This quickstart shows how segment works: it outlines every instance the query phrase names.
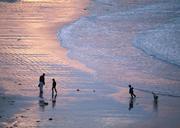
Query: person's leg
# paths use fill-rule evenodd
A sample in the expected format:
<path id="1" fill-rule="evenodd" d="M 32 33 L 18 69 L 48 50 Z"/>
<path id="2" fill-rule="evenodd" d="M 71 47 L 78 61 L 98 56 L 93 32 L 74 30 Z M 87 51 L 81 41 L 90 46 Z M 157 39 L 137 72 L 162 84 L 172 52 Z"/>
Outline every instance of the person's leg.
<path id="1" fill-rule="evenodd" d="M 54 88 L 56 93 L 57 95 L 57 90 L 58 89 Z"/>
<path id="2" fill-rule="evenodd" d="M 52 95 L 54 95 L 54 88 L 52 86 Z"/>
<path id="3" fill-rule="evenodd" d="M 133 94 L 131 92 L 131 98 L 133 98 Z"/>
<path id="4" fill-rule="evenodd" d="M 40 87 L 40 95 L 38 96 L 43 97 L 43 85 L 40 85 L 39 89 Z"/>
<path id="5" fill-rule="evenodd" d="M 40 85 L 39 88 L 39 97 L 42 97 Z"/>
<path id="6" fill-rule="evenodd" d="M 133 92 L 133 96 L 136 97 L 136 96 Z"/>
<path id="7" fill-rule="evenodd" d="M 41 87 L 41 92 L 43 95 L 43 84 Z"/>

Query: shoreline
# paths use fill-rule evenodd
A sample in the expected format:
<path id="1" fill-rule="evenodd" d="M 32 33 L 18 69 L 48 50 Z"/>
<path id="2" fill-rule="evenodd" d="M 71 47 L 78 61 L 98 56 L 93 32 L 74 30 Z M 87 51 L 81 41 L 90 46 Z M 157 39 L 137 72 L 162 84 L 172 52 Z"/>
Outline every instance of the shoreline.
<path id="1" fill-rule="evenodd" d="M 147 7 L 134 10 L 132 8 L 132 14 L 119 16 L 118 13 L 103 16 L 102 14 L 105 13 L 113 12 L 113 3 L 115 6 L 117 1 L 108 1 L 104 3 L 102 1 L 98 1 L 98 5 L 94 7 L 93 12 L 98 14 L 93 14 L 88 17 L 84 17 L 60 31 L 64 40 L 64 47 L 68 49 L 70 57 L 78 60 L 83 63 L 87 64 L 91 68 L 97 71 L 96 79 L 102 81 L 108 86 L 112 87 L 110 92 L 104 92 L 104 94 L 109 96 L 112 98 L 107 97 L 100 102 L 106 102 L 107 99 L 111 100 L 109 103 L 112 110 L 118 113 L 109 112 L 108 119 L 103 116 L 101 117 L 106 119 L 101 122 L 105 123 L 98 127 L 108 127 L 117 128 L 120 126 L 124 128 L 134 128 L 145 127 L 149 128 L 158 127 L 163 127 L 167 128 L 180 126 L 178 120 L 180 111 L 179 110 L 180 103 L 177 103 L 180 97 L 172 97 L 175 96 L 179 96 L 179 68 L 175 65 L 165 62 L 148 55 L 141 50 L 132 46 L 136 31 L 143 31 L 143 27 L 147 28 L 153 26 L 150 21 L 154 21 L 146 15 L 143 11 Z M 145 91 L 134 90 L 138 93 L 132 111 L 127 111 L 127 106 L 133 104 L 129 101 L 127 89 L 127 84 L 131 84 L 136 87 L 145 89 Z M 152 93 L 146 93 L 146 91 L 153 92 L 160 94 L 158 104 L 154 104 Z M 153 23 L 157 24 L 162 22 L 155 20 Z M 114 107 L 119 105 L 119 109 L 115 108 Z M 144 11 L 152 11 L 148 9 Z M 111 90 L 115 89 L 115 93 Z M 105 105 L 102 109 L 106 109 Z M 136 2 L 131 6 L 136 5 Z M 141 1 L 145 3 L 146 5 L 146 1 Z M 140 16 L 141 13 L 145 15 Z M 137 13 L 139 15 L 133 15 Z M 120 120 L 124 120 L 121 123 Z"/>
<path id="2" fill-rule="evenodd" d="M 154 56 L 150 56 L 138 48 L 134 46 L 133 42 L 135 38 L 141 30 L 148 29 L 155 26 L 162 21 L 157 22 L 155 18 L 154 24 L 149 23 L 150 18 L 149 20 L 142 10 L 145 9 L 145 12 L 148 12 L 148 7 L 150 8 L 151 4 L 148 6 L 148 2 L 144 1 L 137 3 L 142 6 L 139 8 L 133 8 L 130 12 L 137 13 L 137 17 L 132 15 L 133 14 L 127 15 L 125 10 L 121 16 L 122 11 L 114 12 L 118 10 L 118 8 L 114 8 L 117 1 L 109 1 L 104 3 L 103 1 L 97 1 L 98 5 L 94 5 L 91 9 L 90 16 L 83 17 L 64 28 L 59 31 L 59 37 L 61 40 L 63 46 L 69 50 L 68 54 L 71 58 L 76 59 L 85 64 L 89 67 L 96 71 L 96 77 L 112 85 L 118 85 L 119 83 L 124 87 L 131 83 L 138 85 L 139 90 L 141 88 L 148 91 L 156 91 L 162 94 L 179 96 L 179 92 L 174 90 L 179 90 L 179 67 L 156 58 Z M 146 18 L 144 19 L 140 14 L 142 13 Z M 150 12 L 146 14 L 151 14 L 151 10 Z M 136 1 L 134 5 L 136 7 Z M 129 10 L 127 10 L 128 14 L 129 14 Z M 108 5 L 111 3 L 113 5 Z M 143 29 L 142 27 L 146 27 Z"/>
<path id="3" fill-rule="evenodd" d="M 7 74 L 0 79 L 6 78 L 6 80 L 2 82 L 5 87 L 8 85 L 6 94 L 22 95 L 22 101 L 19 96 L 17 100 L 13 99 L 9 99 L 11 105 L 15 101 L 12 106 L 21 105 L 28 102 L 27 106 L 19 107 L 17 108 L 22 108 L 20 111 L 14 107 L 17 111 L 6 125 L 7 127 L 32 128 L 40 127 L 38 128 L 47 128 L 51 127 L 56 128 L 78 128 L 86 126 L 86 128 L 117 128 L 121 127 L 126 128 L 134 128 L 145 127 L 149 128 L 162 126 L 165 128 L 176 127 L 176 125 L 180 125 L 178 121 L 180 111 L 177 109 L 180 105 L 177 99 L 171 97 L 159 96 L 158 104 L 153 104 L 152 94 L 135 90 L 135 94 L 137 94 L 137 99 L 131 100 L 128 92 L 128 88 L 111 85 L 100 80 L 91 74 L 92 70 L 74 59 L 67 57 L 68 49 L 62 48 L 60 43 L 55 36 L 60 24 L 59 17 L 62 21 L 60 26 L 62 29 L 64 24 L 69 24 L 73 16 L 74 20 L 83 14 L 86 14 L 86 10 L 81 0 L 75 1 L 64 4 L 60 7 L 55 4 L 39 2 L 35 4 L 33 2 L 23 6 L 25 10 L 16 10 L 20 5 L 14 5 L 16 9 L 9 10 L 8 14 L 15 10 L 14 14 L 19 14 L 20 18 L 26 17 L 27 22 L 15 22 L 12 26 L 17 25 L 15 30 L 10 29 L 0 34 L 0 43 L 2 43 L 2 50 L 0 54 L 6 57 L 6 67 L 1 73 Z M 46 73 L 46 82 L 44 98 L 48 103 L 48 106 L 41 105 L 38 96 L 38 78 L 42 73 Z M 51 94 L 51 79 L 56 78 L 58 93 L 54 103 Z M 1 37 L 6 32 L 12 32 L 9 34 L 19 33 L 14 35 L 15 39 L 3 40 Z M 5 24 L 5 27 L 12 23 L 13 19 L 12 19 Z M 40 13 L 38 14 L 30 12 L 33 10 Z M 0 60 L 0 66 L 4 65 Z M 63 12 L 69 13 L 64 16 Z M 80 8 L 78 3 L 82 4 Z M 1 40 L 6 41 L 4 44 Z M 173 122 L 169 122 L 169 120 L 173 120 Z M 4 16 L 5 20 L 8 17 Z M 17 77 L 17 80 L 12 78 Z M 58 17 L 54 17 L 55 14 Z M 0 24 L 2 23 L 0 19 Z"/>

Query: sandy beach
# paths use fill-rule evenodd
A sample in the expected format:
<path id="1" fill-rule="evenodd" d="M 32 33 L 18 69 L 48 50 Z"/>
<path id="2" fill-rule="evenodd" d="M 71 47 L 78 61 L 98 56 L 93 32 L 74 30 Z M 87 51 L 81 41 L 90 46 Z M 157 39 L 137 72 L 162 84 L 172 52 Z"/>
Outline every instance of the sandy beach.
<path id="1" fill-rule="evenodd" d="M 25 105 L 32 105 L 33 101 L 37 106 L 38 96 L 38 88 L 37 88 L 39 76 L 44 72 L 47 74 L 47 92 L 51 93 L 50 92 L 51 84 L 51 80 L 54 76 L 58 82 L 68 79 L 65 74 L 70 74 L 74 70 L 82 70 L 86 72 L 92 72 L 87 67 L 75 60 L 69 59 L 66 54 L 67 50 L 61 47 L 56 37 L 57 31 L 60 27 L 69 23 L 76 19 L 81 15 L 84 15 L 88 12 L 84 9 L 89 1 L 85 1 L 81 2 L 77 0 L 71 1 L 56 1 L 50 0 L 42 1 L 25 0 L 21 1 L 8 1 L 0 3 L 1 16 L 0 25 L 0 43 L 1 47 L 0 54 L 1 61 L 0 62 L 0 71 L 1 87 L 0 91 L 1 97 L 0 101 L 1 105 L 0 110 L 1 111 L 0 126 L 9 125 L 9 121 L 11 122 L 15 116 L 13 117 L 14 114 L 21 111 L 26 110 Z M 60 78 L 60 76 L 64 74 L 65 76 Z"/>
<path id="2" fill-rule="evenodd" d="M 91 1 L 85 0 L 20 0 L 22 1 L 4 2 L 0 2 L 0 75 L 0 127 L 5 128 L 85 128 L 144 128 L 157 128 L 161 127 L 166 128 L 176 128 L 180 127 L 179 117 L 180 119 L 180 108 L 179 96 L 176 97 L 164 95 L 159 96 L 158 102 L 154 102 L 152 94 L 135 89 L 137 96 L 133 101 L 128 94 L 128 87 L 110 85 L 107 81 L 107 83 L 96 77 L 96 71 L 88 66 L 84 64 L 77 59 L 68 56 L 69 51 L 61 46 L 61 42 L 57 38 L 57 34 L 59 29 L 73 22 L 82 16 L 88 15 L 88 7 Z M 44 90 L 44 99 L 49 105 L 42 105 L 39 97 L 39 91 L 38 84 L 39 76 L 46 72 L 46 84 Z M 51 95 L 51 90 L 52 78 L 56 78 L 58 95 L 57 93 L 56 102 L 53 102 Z M 163 82 L 178 83 L 177 80 L 163 80 Z M 128 79 L 124 77 L 121 81 Z M 150 78 L 149 83 L 152 82 Z M 109 80 L 111 77 L 109 74 Z"/>

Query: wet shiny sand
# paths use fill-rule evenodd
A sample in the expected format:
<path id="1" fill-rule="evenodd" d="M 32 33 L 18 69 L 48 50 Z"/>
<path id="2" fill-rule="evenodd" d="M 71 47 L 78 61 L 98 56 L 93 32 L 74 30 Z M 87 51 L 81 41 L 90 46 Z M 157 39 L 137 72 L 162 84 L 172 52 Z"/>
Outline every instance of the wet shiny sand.
<path id="1" fill-rule="evenodd" d="M 57 128 L 61 127 L 66 128 L 120 128 L 118 127 L 128 128 L 149 127 L 149 128 L 161 126 L 163 122 L 165 128 L 171 127 L 175 127 L 178 125 L 177 118 L 179 118 L 179 112 L 177 109 L 179 105 L 176 98 L 166 97 L 160 97 L 159 103 L 154 105 L 151 94 L 145 94 L 141 92 L 135 92 L 139 95 L 134 101 L 129 100 L 128 90 L 125 88 L 113 87 L 98 80 L 92 75 L 93 71 L 77 61 L 71 59 L 66 56 L 67 50 L 61 47 L 57 39 L 56 35 L 59 28 L 77 19 L 81 15 L 85 15 L 87 10 L 85 9 L 89 1 L 71 0 L 23 0 L 22 2 L 8 3 L 0 3 L 0 74 L 0 87 L 4 88 L 0 92 L 0 117 L 0 126 L 3 127 L 34 128 Z M 45 101 L 49 103 L 46 107 L 39 102 L 38 93 L 38 78 L 42 73 L 46 73 L 46 85 L 44 95 Z M 52 102 L 51 91 L 51 78 L 55 78 L 57 82 L 58 94 L 56 98 L 56 102 Z M 169 119 L 175 122 L 169 123 Z M 76 91 L 79 87 L 80 91 Z"/>
<path id="2" fill-rule="evenodd" d="M 57 69 L 62 71 L 61 67 L 73 68 L 89 72 L 90 70 L 82 64 L 75 60 L 71 60 L 66 56 L 67 52 L 64 48 L 60 47 L 60 44 L 57 39 L 56 35 L 56 31 L 62 26 L 76 19 L 81 15 L 87 13 L 84 9 L 88 1 L 80 2 L 78 0 L 70 1 L 66 1 L 46 0 L 45 2 L 36 0 L 23 0 L 25 1 L 14 3 L 0 3 L 0 18 L 0 57 L 1 74 L 4 73 L 4 74 L 0 76 L 2 80 L 1 82 L 4 82 L 8 79 L 18 84 L 19 80 L 20 81 L 27 84 L 29 81 L 31 86 L 38 82 L 33 80 L 37 79 L 38 76 L 44 72 L 49 75 L 53 74 L 57 74 Z M 5 85 L 5 89 L 12 91 L 10 86 Z M 12 89 L 16 89 L 13 86 Z M 19 89 L 17 88 L 17 93 Z"/>
<path id="3" fill-rule="evenodd" d="M 6 2 L 0 2 L 0 57 L 0 83 L 2 88 L 1 93 L 2 99 L 0 103 L 4 104 L 3 97 L 6 97 L 6 95 L 10 95 L 13 97 L 24 96 L 22 97 L 31 96 L 29 97 L 36 96 L 29 99 L 19 100 L 22 104 L 26 104 L 23 102 L 32 102 L 38 95 L 38 90 L 37 86 L 39 77 L 43 72 L 46 73 L 47 80 L 45 81 L 49 89 L 51 85 L 51 78 L 56 78 L 57 82 L 64 81 L 71 79 L 69 75 L 75 70 L 85 72 L 92 72 L 87 67 L 75 60 L 72 60 L 67 57 L 67 53 L 66 49 L 62 48 L 59 43 L 56 36 L 57 30 L 64 25 L 69 23 L 76 19 L 81 15 L 85 15 L 87 13 L 84 9 L 87 5 L 89 1 L 70 0 L 72 1 L 46 0 L 24 0 L 20 2 L 14 2 L 10 3 Z M 1 105 L 1 110 L 2 112 L 0 116 L 5 117 L 0 122 L 7 121 L 11 120 L 10 117 L 16 110 L 10 110 L 14 108 L 5 106 L 8 104 L 8 99 L 6 105 Z M 12 99 L 13 100 L 18 100 L 18 98 Z M 18 111 L 19 108 L 15 108 Z M 15 107 L 17 107 L 15 103 Z M 6 107 L 8 107 L 7 111 Z"/>

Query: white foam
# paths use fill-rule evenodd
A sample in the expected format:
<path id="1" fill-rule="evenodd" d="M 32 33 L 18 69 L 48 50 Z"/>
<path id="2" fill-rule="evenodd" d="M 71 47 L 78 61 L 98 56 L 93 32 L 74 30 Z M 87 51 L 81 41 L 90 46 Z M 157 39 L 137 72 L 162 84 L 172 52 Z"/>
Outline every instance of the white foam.
<path id="1" fill-rule="evenodd" d="M 180 18 L 176 18 L 174 22 L 172 22 L 165 24 L 161 25 L 161 26 L 154 29 L 149 30 L 141 32 L 136 38 L 134 42 L 134 45 L 142 49 L 149 54 L 161 59 L 176 64 L 180 66 L 180 35 Z"/>
<path id="2" fill-rule="evenodd" d="M 179 61 L 179 28 L 179 21 L 178 17 L 180 4 L 177 0 L 167 1 L 164 0 L 157 3 L 153 2 L 147 3 L 144 1 L 136 3 L 127 3 L 130 1 L 108 0 L 95 0 L 95 4 L 93 4 L 89 7 L 92 13 L 90 16 L 81 18 L 73 23 L 63 28 L 58 34 L 62 44 L 61 45 L 69 50 L 69 56 L 82 62 L 97 71 L 97 78 L 110 84 L 124 86 L 126 87 L 128 83 L 133 83 L 137 85 L 141 88 L 144 88 L 151 91 L 157 91 L 157 87 L 159 92 L 167 92 L 168 94 L 179 95 L 179 83 L 180 69 L 176 67 L 154 59 L 143 54 L 137 49 L 132 46 L 132 42 L 137 47 L 146 51 L 147 53 L 177 64 Z M 123 5 L 127 6 L 123 9 Z"/>

